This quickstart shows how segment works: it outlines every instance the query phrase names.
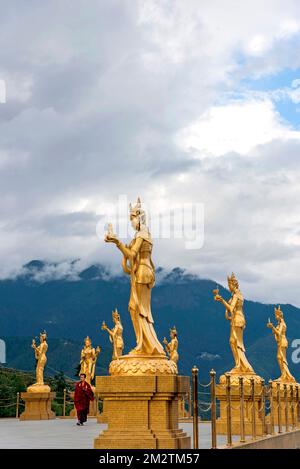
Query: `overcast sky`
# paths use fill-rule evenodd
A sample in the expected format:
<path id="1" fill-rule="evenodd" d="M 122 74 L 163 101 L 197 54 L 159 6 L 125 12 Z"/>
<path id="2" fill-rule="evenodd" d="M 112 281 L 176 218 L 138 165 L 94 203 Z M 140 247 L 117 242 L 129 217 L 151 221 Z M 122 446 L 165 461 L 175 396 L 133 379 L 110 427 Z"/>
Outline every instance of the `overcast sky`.
<path id="1" fill-rule="evenodd" d="M 2 0 L 0 20 L 0 79 L 6 82 L 6 103 L 0 105 L 0 249 L 2 277 L 14 275 L 24 263 L 34 259 L 62 262 L 59 272 L 66 273 L 69 259 L 81 258 L 80 268 L 97 261 L 119 267 L 120 257 L 112 245 L 106 245 L 96 234 L 96 223 L 104 216 L 103 207 L 106 202 L 116 203 L 121 193 L 134 202 L 139 195 L 146 204 L 153 203 L 164 212 L 168 207 L 188 203 L 203 203 L 205 212 L 205 237 L 202 249 L 186 249 L 184 239 L 155 240 L 154 260 L 156 264 L 168 268 L 180 266 L 203 277 L 225 283 L 227 274 L 235 271 L 246 297 L 267 302 L 289 302 L 300 306 L 299 287 L 300 255 L 300 0 L 145 0 L 53 0 L 45 2 L 30 0 Z"/>

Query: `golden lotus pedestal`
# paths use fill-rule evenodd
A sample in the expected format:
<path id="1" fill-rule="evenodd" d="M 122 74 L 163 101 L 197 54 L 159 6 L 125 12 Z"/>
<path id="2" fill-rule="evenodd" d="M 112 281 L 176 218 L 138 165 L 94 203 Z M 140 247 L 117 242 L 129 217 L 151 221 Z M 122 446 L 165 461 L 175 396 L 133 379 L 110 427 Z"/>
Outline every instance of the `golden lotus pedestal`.
<path id="1" fill-rule="evenodd" d="M 232 376 L 231 379 L 230 393 L 231 407 L 231 433 L 236 435 L 241 434 L 241 407 L 240 390 L 237 377 Z M 224 381 L 216 386 L 216 397 L 220 404 L 220 416 L 217 420 L 217 434 L 227 434 L 227 400 L 225 380 L 221 377 L 220 381 Z M 244 391 L 244 423 L 245 435 L 252 435 L 252 427 L 253 403 L 252 390 L 249 379 L 245 378 Z M 256 375 L 252 375 L 255 379 L 254 393 L 255 399 L 255 423 L 256 435 L 259 436 L 263 435 L 263 429 L 262 412 L 264 411 L 262 408 L 262 393 L 261 378 Z"/>
<path id="2" fill-rule="evenodd" d="M 130 359 L 130 357 L 125 357 L 111 363 L 110 372 L 121 373 L 110 376 L 104 376 L 96 377 L 96 391 L 103 401 L 108 427 L 94 441 L 94 448 L 99 449 L 187 449 L 191 447 L 191 439 L 178 426 L 178 399 L 189 391 L 189 377 L 179 376 L 172 374 L 173 366 L 168 359 L 154 360 L 149 360 L 148 367 L 146 360 Z M 134 370 L 136 375 L 129 374 Z"/>
<path id="3" fill-rule="evenodd" d="M 24 412 L 20 416 L 20 420 L 24 421 L 27 420 L 48 420 L 56 418 L 55 414 L 51 409 L 51 402 L 55 399 L 56 393 L 50 391 L 48 392 L 27 392 L 29 391 L 21 393 L 21 398 L 25 403 L 25 408 Z"/>

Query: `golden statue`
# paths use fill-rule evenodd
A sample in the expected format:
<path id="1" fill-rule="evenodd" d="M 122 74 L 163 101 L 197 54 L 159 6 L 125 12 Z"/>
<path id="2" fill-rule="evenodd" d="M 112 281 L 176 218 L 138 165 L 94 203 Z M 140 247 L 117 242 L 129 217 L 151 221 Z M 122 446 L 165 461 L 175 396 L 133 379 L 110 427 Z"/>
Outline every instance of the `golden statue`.
<path id="1" fill-rule="evenodd" d="M 146 225 L 146 217 L 145 213 L 142 209 L 139 197 L 135 206 L 130 205 L 130 218 L 131 224 L 135 231 L 135 235 L 129 245 L 123 244 L 113 232 L 111 223 L 109 229 L 104 239 L 107 243 L 114 243 L 123 255 L 122 264 L 123 269 L 126 274 L 130 275 L 131 289 L 129 304 L 129 310 L 136 338 L 136 347 L 126 355 L 122 357 L 122 364 L 120 360 L 112 362 L 110 369 L 110 374 L 144 374 L 148 373 L 155 374 L 177 373 L 177 368 L 167 358 L 164 350 L 156 335 L 151 309 L 151 292 L 155 282 L 155 268 L 151 257 L 153 246 L 153 242 L 148 228 Z M 136 361 L 127 362 L 125 367 L 125 361 L 129 358 L 136 358 Z M 151 366 L 149 360 L 151 357 L 153 360 Z"/>
<path id="2" fill-rule="evenodd" d="M 40 332 L 40 343 L 37 347 L 35 339 L 32 340 L 32 347 L 34 351 L 36 362 L 36 383 L 35 383 L 27 388 L 27 392 L 50 392 L 50 387 L 44 384 L 44 369 L 46 365 L 47 359 L 46 355 L 48 348 L 46 331 Z"/>
<path id="3" fill-rule="evenodd" d="M 90 385 L 95 375 L 95 368 L 97 359 L 101 349 L 99 346 L 96 349 L 92 347 L 91 339 L 87 336 L 84 341 L 84 346 L 81 352 L 80 369 L 79 375 L 83 373 L 86 375 L 86 380 Z"/>
<path id="4" fill-rule="evenodd" d="M 285 383 L 292 383 L 296 382 L 295 378 L 292 375 L 289 370 L 286 355 L 287 350 L 288 346 L 288 342 L 286 336 L 286 324 L 284 320 L 283 313 L 279 305 L 277 309 L 276 306 L 274 310 L 275 314 L 275 317 L 277 321 L 277 325 L 275 326 L 268 320 L 267 327 L 271 328 L 275 338 L 277 345 L 277 358 L 279 366 L 281 373 L 281 377 L 274 381 Z"/>
<path id="5" fill-rule="evenodd" d="M 245 349 L 243 341 L 243 335 L 246 324 L 243 308 L 244 299 L 240 291 L 238 282 L 234 274 L 232 273 L 231 277 L 227 277 L 228 281 L 228 286 L 231 293 L 231 297 L 227 303 L 219 294 L 219 290 L 217 289 L 213 291 L 215 301 L 221 302 L 225 307 L 225 318 L 230 321 L 230 339 L 229 341 L 235 364 L 234 368 L 228 373 L 235 374 L 254 374 L 254 370 L 248 361 L 245 354 Z"/>
<path id="6" fill-rule="evenodd" d="M 112 313 L 112 317 L 113 319 L 114 325 L 113 329 L 109 329 L 104 321 L 103 321 L 101 329 L 106 331 L 108 332 L 110 341 L 113 345 L 113 354 L 112 359 L 115 360 L 122 356 L 123 351 L 124 347 L 123 336 L 122 338 L 123 332 L 123 327 L 120 320 L 120 316 L 116 308 Z"/>
<path id="7" fill-rule="evenodd" d="M 166 338 L 164 338 L 163 342 L 165 346 L 165 349 L 170 359 L 171 360 L 177 364 L 179 358 L 178 351 L 178 343 L 177 332 L 175 326 L 170 330 L 170 336 L 171 340 L 168 344 L 168 342 Z"/>

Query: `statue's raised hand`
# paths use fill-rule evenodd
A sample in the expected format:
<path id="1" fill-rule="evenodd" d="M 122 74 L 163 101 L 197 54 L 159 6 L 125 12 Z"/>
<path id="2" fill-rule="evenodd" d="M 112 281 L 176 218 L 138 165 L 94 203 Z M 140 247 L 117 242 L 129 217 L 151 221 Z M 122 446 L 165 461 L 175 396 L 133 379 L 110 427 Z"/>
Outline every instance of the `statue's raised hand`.
<path id="1" fill-rule="evenodd" d="M 117 244 L 119 243 L 119 241 L 117 237 L 113 235 L 109 235 L 107 234 L 104 239 L 105 242 Z"/>
<path id="2" fill-rule="evenodd" d="M 217 294 L 214 296 L 214 300 L 220 302 L 222 301 L 222 299 L 221 295 Z"/>

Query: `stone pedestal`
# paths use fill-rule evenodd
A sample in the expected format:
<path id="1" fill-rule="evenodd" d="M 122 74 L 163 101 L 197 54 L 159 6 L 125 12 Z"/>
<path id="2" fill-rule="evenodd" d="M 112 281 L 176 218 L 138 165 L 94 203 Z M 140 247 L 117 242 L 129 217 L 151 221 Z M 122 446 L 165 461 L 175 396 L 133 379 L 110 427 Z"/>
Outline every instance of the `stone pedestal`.
<path id="1" fill-rule="evenodd" d="M 189 391 L 189 377 L 173 375 L 148 375 L 144 376 L 102 376 L 96 378 L 96 389 L 98 394 L 103 401 L 108 427 L 94 441 L 94 447 L 98 449 L 179 449 L 191 448 L 191 439 L 178 426 L 178 398 Z"/>
<path id="2" fill-rule="evenodd" d="M 20 420 L 46 420 L 53 419 L 56 417 L 54 412 L 51 409 L 51 404 L 56 395 L 54 392 L 27 392 L 29 391 L 21 393 L 21 399 L 23 399 L 25 403 L 25 408 L 24 412 L 20 416 Z"/>
<path id="3" fill-rule="evenodd" d="M 231 384 L 231 428 L 232 434 L 239 435 L 241 427 L 240 424 L 240 395 L 239 386 L 236 384 Z M 217 434 L 227 434 L 227 410 L 226 387 L 223 383 L 216 386 L 216 396 L 220 403 L 220 416 L 217 420 Z M 252 435 L 252 399 L 251 386 L 247 383 L 244 387 L 244 409 L 245 435 Z M 256 433 L 257 437 L 263 435 L 262 414 L 263 411 L 262 406 L 262 401 L 261 392 L 262 388 L 260 384 L 255 384 L 255 413 Z"/>
<path id="4" fill-rule="evenodd" d="M 291 384 L 293 385 L 294 403 L 294 420 L 296 423 L 297 415 L 297 407 L 295 403 L 296 395 L 296 383 L 291 383 L 287 386 L 287 418 L 288 426 L 292 427 L 293 423 L 292 410 L 292 398 L 291 394 L 290 385 Z M 274 425 L 278 425 L 278 392 L 276 384 L 273 382 L 272 388 L 273 394 L 273 404 L 272 408 L 273 412 Z M 286 424 L 286 404 L 285 399 L 284 388 L 282 384 L 280 386 L 280 398 L 281 420 L 281 424 L 284 428 Z M 267 423 L 270 424 L 270 414 L 268 414 L 267 419 Z"/>

